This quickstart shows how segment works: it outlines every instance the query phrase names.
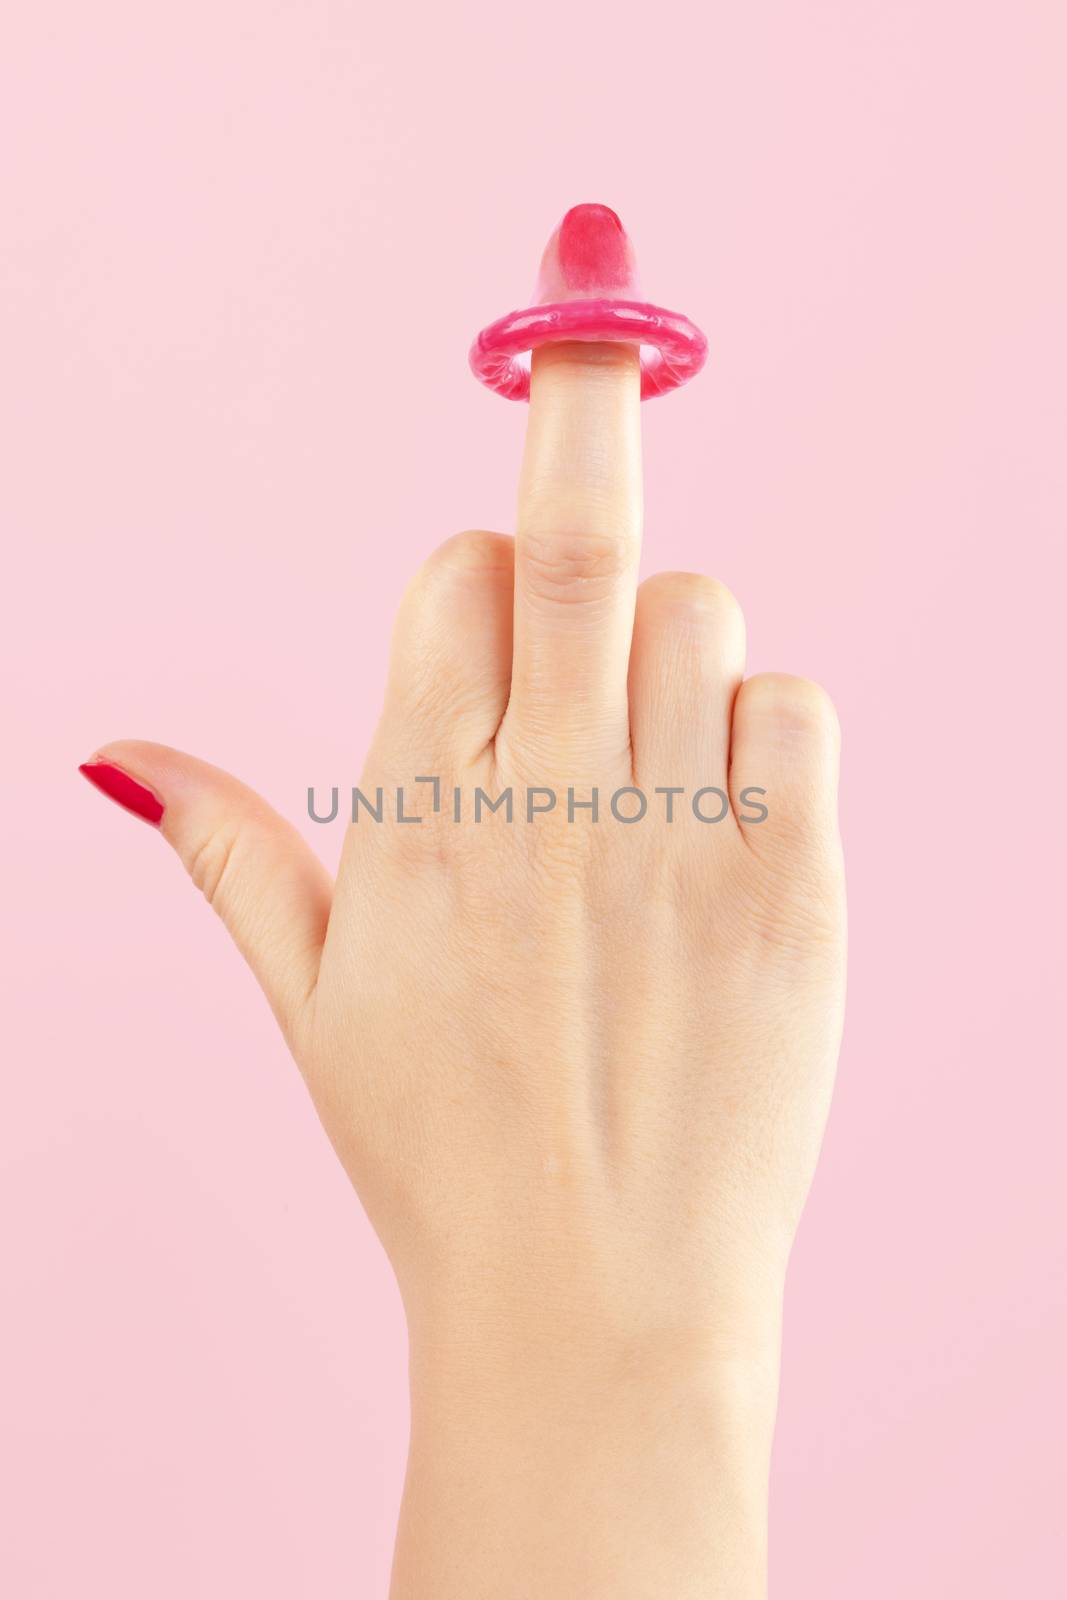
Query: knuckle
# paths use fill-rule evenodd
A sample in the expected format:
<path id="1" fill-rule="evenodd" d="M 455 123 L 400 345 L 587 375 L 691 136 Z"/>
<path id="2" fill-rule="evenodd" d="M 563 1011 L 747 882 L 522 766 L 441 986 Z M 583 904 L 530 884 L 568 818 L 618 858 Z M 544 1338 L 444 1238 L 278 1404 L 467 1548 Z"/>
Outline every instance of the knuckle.
<path id="1" fill-rule="evenodd" d="M 524 586 L 527 594 L 544 601 L 565 605 L 594 603 L 611 594 L 631 568 L 633 556 L 628 542 L 614 534 L 586 533 L 542 533 L 530 531 L 524 535 L 522 555 Z"/>
<path id="2" fill-rule="evenodd" d="M 590 853 L 589 839 L 585 829 L 568 825 L 558 817 L 542 819 L 530 843 L 530 861 L 539 882 L 549 884 L 558 893 L 579 892 L 587 879 Z"/>
<path id="3" fill-rule="evenodd" d="M 745 621 L 741 605 L 731 590 L 719 580 L 702 574 L 680 571 L 671 571 L 653 575 L 642 584 L 639 593 L 639 603 L 646 611 L 651 609 L 670 620 L 695 620 L 701 623 L 711 623 L 717 632 L 744 638 Z"/>
<path id="4" fill-rule="evenodd" d="M 455 685 L 452 674 L 442 671 L 439 661 L 430 651 L 422 655 L 415 653 L 409 655 L 403 693 L 404 714 L 411 724 L 424 728 L 435 728 L 445 725 L 454 709 Z"/>
<path id="5" fill-rule="evenodd" d="M 758 864 L 746 886 L 746 900 L 750 915 L 751 934 L 761 944 L 792 951 L 799 960 L 820 965 L 828 960 L 835 966 L 843 959 L 845 886 L 839 851 L 828 851 L 815 857 L 798 854 L 791 846 L 776 870 L 769 870 L 766 862 Z"/>
<path id="6" fill-rule="evenodd" d="M 420 578 L 431 581 L 438 575 L 477 575 L 511 571 L 513 559 L 513 541 L 509 536 L 482 529 L 470 529 L 457 533 L 436 548 L 427 559 L 420 571 Z"/>
<path id="7" fill-rule="evenodd" d="M 430 626 L 453 606 L 458 589 L 510 582 L 513 569 L 513 540 L 508 536 L 475 529 L 456 534 L 432 551 L 413 575 L 404 591 L 396 620 L 396 631 Z"/>
<path id="8" fill-rule="evenodd" d="M 681 608 L 707 611 L 723 609 L 741 611 L 738 602 L 726 585 L 708 575 L 685 571 L 664 571 L 651 576 L 640 586 L 644 598 L 669 606 L 676 605 Z"/>
<path id="9" fill-rule="evenodd" d="M 787 731 L 823 737 L 835 745 L 840 743 L 840 723 L 834 703 L 826 690 L 814 681 L 784 674 L 766 673 L 752 678 L 743 687 L 746 711 L 772 720 Z"/>
<path id="10" fill-rule="evenodd" d="M 225 828 L 219 828 L 206 835 L 195 849 L 188 863 L 188 873 L 194 884 L 211 906 L 216 908 L 220 903 L 233 866 L 239 838 L 237 831 Z"/>

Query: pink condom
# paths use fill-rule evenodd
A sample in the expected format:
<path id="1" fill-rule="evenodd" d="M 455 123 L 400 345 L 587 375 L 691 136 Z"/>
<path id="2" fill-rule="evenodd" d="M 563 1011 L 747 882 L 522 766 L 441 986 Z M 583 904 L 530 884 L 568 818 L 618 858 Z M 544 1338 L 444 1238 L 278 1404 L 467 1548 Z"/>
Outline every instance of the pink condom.
<path id="1" fill-rule="evenodd" d="M 530 385 L 529 367 L 520 358 L 545 343 L 571 340 L 625 342 L 641 345 L 641 399 L 660 395 L 687 382 L 702 368 L 708 351 L 705 335 L 687 317 L 643 301 L 636 279 L 634 250 L 619 218 L 608 206 L 583 203 L 569 210 L 545 247 L 532 308 L 512 312 L 490 324 L 476 337 L 469 354 L 471 369 L 481 381 L 507 399 L 528 400 Z"/>

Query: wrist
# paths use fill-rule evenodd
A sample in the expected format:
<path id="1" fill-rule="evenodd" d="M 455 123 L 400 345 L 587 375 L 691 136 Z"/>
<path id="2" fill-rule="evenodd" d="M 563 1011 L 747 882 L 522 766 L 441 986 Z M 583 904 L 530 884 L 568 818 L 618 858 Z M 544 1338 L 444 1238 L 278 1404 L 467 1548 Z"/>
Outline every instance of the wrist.
<path id="1" fill-rule="evenodd" d="M 630 1344 L 574 1338 L 552 1350 L 543 1330 L 507 1341 L 458 1335 L 454 1329 L 414 1334 L 411 1351 L 412 1419 L 409 1468 L 398 1548 L 394 1600 L 420 1600 L 420 1595 L 509 1598 L 528 1593 L 580 1593 L 589 1600 L 627 1600 L 667 1591 L 677 1600 L 750 1599 L 765 1594 L 767 1482 L 777 1389 L 777 1350 L 742 1359 L 711 1356 L 702 1341 L 678 1338 Z M 422 1584 L 417 1565 L 432 1550 L 435 1588 Z"/>

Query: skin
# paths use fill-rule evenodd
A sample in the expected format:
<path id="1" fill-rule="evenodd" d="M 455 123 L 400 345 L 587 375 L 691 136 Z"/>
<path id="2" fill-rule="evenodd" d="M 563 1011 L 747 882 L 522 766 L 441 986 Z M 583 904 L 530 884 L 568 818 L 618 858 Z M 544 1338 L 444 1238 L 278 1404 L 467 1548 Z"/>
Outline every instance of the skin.
<path id="1" fill-rule="evenodd" d="M 409 1316 L 413 1437 L 391 1589 L 393 1600 L 521 1600 L 534 1595 L 606 1600 L 748 1600 L 766 1593 L 766 1501 L 786 1264 L 819 1149 L 838 1051 L 844 988 L 844 889 L 836 810 L 839 727 L 825 692 L 805 680 L 767 674 L 744 680 L 744 621 L 734 597 L 708 577 L 665 573 L 637 585 L 642 510 L 638 362 L 632 347 L 570 344 L 536 352 L 515 540 L 480 530 L 449 539 L 414 577 L 397 619 L 386 703 L 361 788 L 406 786 L 406 806 L 422 823 L 350 826 L 335 884 L 294 829 L 230 776 L 169 748 L 121 741 L 98 753 L 152 788 L 166 804 L 162 830 L 247 957 L 276 1013 L 326 1129 L 392 1261 Z M 478 826 L 435 813 L 420 774 L 441 774 L 444 795 L 516 788 L 516 822 L 489 813 Z M 527 825 L 523 786 L 600 791 L 601 820 L 567 823 L 565 805 Z M 611 820 L 609 795 L 626 786 L 685 788 L 671 825 L 659 799 L 638 827 Z M 695 821 L 687 796 L 714 784 L 729 789 L 733 811 L 714 827 Z M 740 793 L 749 784 L 766 790 L 767 820 L 745 826 Z"/>

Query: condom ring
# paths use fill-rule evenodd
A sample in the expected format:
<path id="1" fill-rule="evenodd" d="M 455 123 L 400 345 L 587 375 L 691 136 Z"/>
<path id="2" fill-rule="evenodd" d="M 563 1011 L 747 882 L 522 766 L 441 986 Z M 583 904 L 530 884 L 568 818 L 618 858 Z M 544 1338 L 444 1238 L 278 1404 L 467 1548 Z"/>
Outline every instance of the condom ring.
<path id="1" fill-rule="evenodd" d="M 583 203 L 569 210 L 549 241 L 543 256 L 532 308 L 506 314 L 480 332 L 468 353 L 472 370 L 479 380 L 509 400 L 529 400 L 530 370 L 521 358 L 546 343 L 568 341 L 635 343 L 641 347 L 641 399 L 652 398 L 684 384 L 699 372 L 707 357 L 707 339 L 687 317 L 642 301 L 636 279 L 634 250 L 619 218 L 608 206 Z"/>

